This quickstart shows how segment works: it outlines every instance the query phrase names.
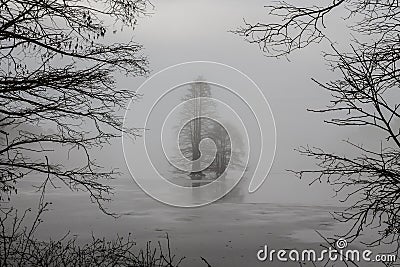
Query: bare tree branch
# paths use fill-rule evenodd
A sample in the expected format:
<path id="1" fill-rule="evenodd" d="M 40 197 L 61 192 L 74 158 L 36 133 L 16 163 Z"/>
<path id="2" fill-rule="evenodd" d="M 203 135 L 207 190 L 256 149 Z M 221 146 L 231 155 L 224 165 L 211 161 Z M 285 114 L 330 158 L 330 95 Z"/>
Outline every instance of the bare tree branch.
<path id="1" fill-rule="evenodd" d="M 400 108 L 399 97 L 400 81 L 399 77 L 400 43 L 400 10 L 399 1 L 391 0 L 333 0 L 324 6 L 301 7 L 281 1 L 268 7 L 271 21 L 274 17 L 278 22 L 247 24 L 233 32 L 245 37 L 250 43 L 256 43 L 267 56 L 287 56 L 294 51 L 325 39 L 334 44 L 335 40 L 327 40 L 325 19 L 336 9 L 341 8 L 349 12 L 346 18 L 336 18 L 336 21 L 347 20 L 349 30 L 354 38 L 349 43 L 350 50 L 346 52 L 341 51 L 333 44 L 332 51 L 323 55 L 338 79 L 324 82 L 313 79 L 316 84 L 331 94 L 331 101 L 325 108 L 309 109 L 313 112 L 327 113 L 334 117 L 324 122 L 339 126 L 349 126 L 375 129 L 377 134 L 370 144 L 362 145 L 349 140 L 345 141 L 351 147 L 352 155 L 341 155 L 318 148 L 306 146 L 298 149 L 300 153 L 315 160 L 318 166 L 314 169 L 294 171 L 299 177 L 312 176 L 312 183 L 325 181 L 335 189 L 338 196 L 342 196 L 341 200 L 350 206 L 347 210 L 336 214 L 338 220 L 349 223 L 351 227 L 345 236 L 353 240 L 361 236 L 366 229 L 376 231 L 379 237 L 368 245 L 379 245 L 386 242 L 395 246 L 395 250 L 400 253 L 400 167 Z M 380 145 L 380 149 L 368 148 Z"/>
<path id="2" fill-rule="evenodd" d="M 0 6 L 0 199 L 5 200 L 13 193 L 17 193 L 18 181 L 25 177 L 42 175 L 52 181 L 56 178 L 72 190 L 83 190 L 89 192 L 91 198 L 105 212 L 102 202 L 110 199 L 111 187 L 104 182 L 108 179 L 114 179 L 119 173 L 115 170 L 105 170 L 95 162 L 92 151 L 109 143 L 111 139 L 120 137 L 120 131 L 126 132 L 134 137 L 139 135 L 139 130 L 124 127 L 122 113 L 129 101 L 141 98 L 133 90 L 116 88 L 114 73 L 122 71 L 126 74 L 136 76 L 147 75 L 147 59 L 141 53 L 141 46 L 133 41 L 125 43 L 108 43 L 107 38 L 119 29 L 135 27 L 138 16 L 147 15 L 146 7 L 150 4 L 147 0 L 103 0 L 89 1 L 67 0 L 2 0 Z M 56 147 L 67 153 L 80 150 L 83 163 L 73 167 L 64 165 L 48 156 Z M 115 22 L 112 26 L 108 25 L 109 21 Z"/>

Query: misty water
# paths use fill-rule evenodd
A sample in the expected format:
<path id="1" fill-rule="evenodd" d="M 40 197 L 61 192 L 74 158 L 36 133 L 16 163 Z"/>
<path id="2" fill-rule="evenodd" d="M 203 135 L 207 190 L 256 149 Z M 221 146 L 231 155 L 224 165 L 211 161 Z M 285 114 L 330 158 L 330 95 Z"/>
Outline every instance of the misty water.
<path id="1" fill-rule="evenodd" d="M 148 240 L 155 244 L 159 241 L 166 243 L 166 233 L 170 237 L 172 252 L 178 256 L 186 256 L 181 266 L 206 266 L 199 257 L 204 257 L 213 266 L 264 266 L 269 264 L 257 260 L 256 253 L 265 245 L 272 249 L 313 249 L 320 251 L 325 242 L 317 232 L 327 237 L 332 237 L 344 230 L 343 225 L 338 224 L 328 212 L 340 211 L 339 207 L 329 206 L 263 203 L 257 202 L 245 193 L 246 188 L 241 184 L 224 198 L 212 204 L 196 208 L 176 208 L 161 203 L 146 195 L 129 176 L 113 181 L 115 192 L 112 202 L 106 204 L 107 209 L 120 215 L 116 218 L 103 214 L 95 204 L 91 204 L 87 193 L 72 192 L 66 189 L 47 189 L 46 200 L 52 202 L 51 209 L 43 217 L 44 221 L 37 230 L 36 235 L 39 239 L 48 240 L 49 238 L 57 240 L 69 232 L 71 236 L 77 236 L 79 242 L 84 243 L 90 240 L 92 235 L 109 239 L 131 233 L 137 242 L 137 250 L 144 246 Z M 22 210 L 27 207 L 35 207 L 39 195 L 27 182 L 19 194 L 13 198 L 16 207 Z M 272 266 L 299 266 L 298 263 L 284 263 L 274 262 Z M 193 195 L 193 202 L 202 197 Z"/>

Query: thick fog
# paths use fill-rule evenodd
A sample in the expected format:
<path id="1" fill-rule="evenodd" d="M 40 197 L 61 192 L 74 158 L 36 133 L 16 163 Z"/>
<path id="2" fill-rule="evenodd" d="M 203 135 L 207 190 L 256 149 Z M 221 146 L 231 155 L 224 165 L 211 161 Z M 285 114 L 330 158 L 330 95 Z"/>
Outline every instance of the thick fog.
<path id="1" fill-rule="evenodd" d="M 249 44 L 240 37 L 230 32 L 243 24 L 243 18 L 250 22 L 268 19 L 266 12 L 262 7 L 265 3 L 261 1 L 246 2 L 242 1 L 171 1 L 167 2 L 155 1 L 149 16 L 139 19 L 137 27 L 133 33 L 128 29 L 114 35 L 112 40 L 132 38 L 144 46 L 143 53 L 149 57 L 151 71 L 150 76 L 172 65 L 198 60 L 218 62 L 234 67 L 249 76 L 263 92 L 270 106 L 275 120 L 277 135 L 276 153 L 273 165 L 266 181 L 258 191 L 245 197 L 246 201 L 257 202 L 320 204 L 340 205 L 336 199 L 331 199 L 334 194 L 331 188 L 323 184 L 319 184 L 309 187 L 310 180 L 300 180 L 287 170 L 291 169 L 296 170 L 314 167 L 313 162 L 302 157 L 293 149 L 307 144 L 324 148 L 347 149 L 345 145 L 339 145 L 342 140 L 359 136 L 359 130 L 334 127 L 323 122 L 330 115 L 307 112 L 306 108 L 315 108 L 324 107 L 329 104 L 329 95 L 312 81 L 312 77 L 325 81 L 335 78 L 335 74 L 329 70 L 321 56 L 323 51 L 330 51 L 330 46 L 323 42 L 296 52 L 288 59 L 280 59 L 265 57 L 256 45 Z M 106 153 L 101 154 L 97 157 L 126 171 L 121 144 L 116 142 Z M 345 41 L 348 37 L 339 23 L 327 20 L 328 33 L 334 35 L 340 46 L 340 37 Z M 146 78 L 119 77 L 118 86 L 137 90 Z M 214 82 L 225 81 L 222 73 L 199 73 L 193 77 L 186 73 L 180 73 L 187 81 L 193 80 L 202 74 L 206 80 Z M 138 112 L 136 116 L 139 128 L 144 115 Z M 144 94 L 141 102 L 146 104 L 150 97 L 146 98 L 146 91 L 140 91 Z M 135 118 L 130 117 L 134 126 Z M 170 77 L 172 81 L 177 77 Z"/>

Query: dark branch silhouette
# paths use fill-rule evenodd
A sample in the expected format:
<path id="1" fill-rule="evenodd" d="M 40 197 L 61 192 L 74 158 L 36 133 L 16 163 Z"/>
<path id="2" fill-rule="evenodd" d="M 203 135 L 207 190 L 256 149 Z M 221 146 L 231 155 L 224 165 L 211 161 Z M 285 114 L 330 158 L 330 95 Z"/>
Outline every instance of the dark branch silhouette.
<path id="1" fill-rule="evenodd" d="M 56 1 L 42 0 L 0 1 L 0 156 L 0 199 L 6 200 L 13 192 L 17 193 L 18 181 L 29 175 L 33 177 L 41 176 L 59 180 L 73 190 L 85 190 L 105 213 L 101 202 L 109 199 L 108 195 L 113 189 L 103 181 L 113 178 L 119 173 L 115 170 L 105 170 L 95 162 L 91 151 L 109 143 L 111 139 L 119 137 L 122 130 L 134 137 L 140 134 L 137 129 L 123 127 L 122 114 L 128 101 L 140 98 L 133 90 L 116 88 L 114 73 L 119 72 L 134 76 L 147 74 L 147 60 L 140 52 L 142 46 L 132 41 L 125 43 L 110 43 L 106 40 L 119 30 L 135 27 L 138 16 L 146 14 L 146 7 L 149 3 L 145 0 L 105 0 L 90 2 L 71 0 Z M 48 152 L 60 147 L 67 153 L 79 150 L 82 154 L 81 164 L 73 167 L 66 166 L 47 156 Z M 113 26 L 108 26 L 110 21 L 114 22 Z"/>
<path id="2" fill-rule="evenodd" d="M 35 232 L 41 221 L 40 217 L 47 209 L 48 202 L 41 202 L 39 209 L 30 227 L 25 226 L 28 214 L 31 210 L 26 210 L 24 213 L 20 214 L 13 208 L 1 210 L 0 223 L 0 248 L 2 252 L 0 255 L 0 262 L 1 266 L 118 266 L 151 267 L 161 266 L 178 267 L 185 258 L 178 258 L 172 254 L 168 235 L 166 235 L 166 243 L 159 241 L 155 247 L 151 242 L 147 242 L 145 248 L 141 249 L 137 248 L 136 243 L 130 233 L 126 237 L 118 236 L 112 240 L 96 237 L 92 234 L 91 240 L 84 244 L 79 244 L 76 236 L 71 236 L 68 232 L 58 240 L 43 241 L 34 237 Z"/>
<path id="3" fill-rule="evenodd" d="M 320 87 L 328 91 L 332 97 L 330 105 L 325 108 L 310 110 L 316 112 L 333 114 L 334 118 L 325 122 L 339 126 L 351 126 L 375 129 L 374 139 L 367 145 L 348 140 L 344 141 L 352 148 L 351 155 L 343 155 L 308 146 L 297 149 L 300 153 L 317 161 L 317 169 L 294 171 L 298 176 L 312 175 L 315 181 L 326 181 L 334 187 L 337 193 L 346 196 L 341 200 L 348 204 L 349 208 L 342 212 L 336 214 L 339 220 L 350 223 L 351 227 L 345 236 L 353 240 L 359 237 L 365 230 L 377 229 L 378 237 L 368 245 L 379 245 L 385 242 L 394 245 L 399 253 L 400 243 L 400 115 L 399 90 L 400 26 L 399 21 L 400 7 L 398 1 L 386 0 L 381 1 L 373 0 L 334 0 L 324 6 L 299 7 L 282 1 L 266 8 L 277 20 L 270 23 L 248 23 L 234 32 L 245 37 L 247 41 L 258 44 L 265 54 L 272 57 L 287 56 L 294 51 L 324 40 L 332 44 L 332 52 L 325 54 L 325 58 L 338 79 L 327 82 L 321 82 L 313 79 Z M 326 34 L 325 28 L 332 26 L 326 23 L 328 15 L 336 21 L 343 19 L 348 22 L 348 28 L 352 35 L 349 52 L 339 51 L 334 44 L 335 40 Z M 331 12 L 341 7 L 347 13 L 347 17 L 335 17 Z"/>

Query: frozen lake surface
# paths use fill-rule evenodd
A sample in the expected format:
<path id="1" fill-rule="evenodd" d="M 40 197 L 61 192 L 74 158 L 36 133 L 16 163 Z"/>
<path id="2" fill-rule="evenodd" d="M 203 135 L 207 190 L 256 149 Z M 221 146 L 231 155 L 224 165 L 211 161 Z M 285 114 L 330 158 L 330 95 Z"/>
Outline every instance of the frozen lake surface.
<path id="1" fill-rule="evenodd" d="M 199 257 L 204 257 L 213 266 L 299 266 L 299 263 L 259 262 L 256 257 L 257 251 L 267 244 L 270 249 L 314 249 L 319 252 L 322 248 L 320 244 L 326 244 L 316 231 L 330 238 L 344 229 L 333 219 L 330 213 L 341 208 L 330 206 L 310 206 L 257 203 L 238 203 L 233 197 L 200 208 L 175 208 L 155 201 L 142 192 L 139 188 L 133 189 L 120 185 L 117 189 L 113 201 L 108 204 L 110 210 L 122 215 L 118 218 L 113 218 L 100 212 L 96 205 L 91 205 L 87 195 L 83 193 L 74 193 L 57 190 L 47 194 L 47 201 L 53 201 L 52 210 L 44 216 L 44 223 L 38 228 L 37 236 L 42 239 L 56 239 L 61 237 L 69 231 L 73 235 L 78 235 L 80 242 L 85 242 L 91 238 L 92 233 L 98 237 L 114 238 L 118 235 L 126 235 L 131 232 L 138 244 L 138 248 L 142 247 L 150 240 L 155 243 L 159 241 L 165 242 L 166 233 L 169 234 L 173 253 L 178 257 L 182 256 L 186 257 L 181 266 L 206 266 Z M 28 207 L 38 199 L 37 195 L 27 190 L 14 199 L 20 208 Z M 304 266 L 313 266 L 309 264 Z"/>

